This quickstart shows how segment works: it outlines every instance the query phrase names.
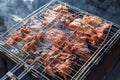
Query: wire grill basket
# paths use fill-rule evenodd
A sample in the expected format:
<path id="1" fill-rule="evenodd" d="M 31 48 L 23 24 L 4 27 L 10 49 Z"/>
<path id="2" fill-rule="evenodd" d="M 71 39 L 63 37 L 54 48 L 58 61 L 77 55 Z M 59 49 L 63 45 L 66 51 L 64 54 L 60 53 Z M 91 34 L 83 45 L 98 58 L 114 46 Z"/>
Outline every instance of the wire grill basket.
<path id="1" fill-rule="evenodd" d="M 43 54 L 46 53 L 48 53 L 51 49 L 52 45 L 51 42 L 45 40 L 41 41 L 38 41 L 40 42 L 36 44 L 41 44 L 36 47 L 38 47 L 34 54 L 31 55 L 29 52 L 26 52 L 21 49 L 22 48 L 24 43 L 24 39 L 21 37 L 20 36 L 21 41 L 18 43 L 19 42 L 14 42 L 18 44 L 14 45 L 7 45 L 5 44 L 7 39 L 12 35 L 16 33 L 21 29 L 24 28 L 28 28 L 37 24 L 39 26 L 45 26 L 38 29 L 38 28 L 35 30 L 31 30 L 32 39 L 33 38 L 34 38 L 33 34 L 38 32 L 39 31 L 43 31 L 45 32 L 44 36 L 47 36 L 47 34 L 45 34 L 53 28 L 58 29 L 62 31 L 66 34 L 68 35 L 61 45 L 55 44 L 54 45 L 58 47 L 63 48 L 62 45 L 63 44 L 69 39 L 73 37 L 72 36 L 69 31 L 66 27 L 67 26 L 63 24 L 60 19 L 56 18 L 52 19 L 50 23 L 44 24 L 38 24 L 39 21 L 44 19 L 44 16 L 47 11 L 50 10 L 54 9 L 55 7 L 59 5 L 63 5 L 67 7 L 70 13 L 72 13 L 75 18 L 81 18 L 84 16 L 89 16 L 87 15 L 95 16 L 82 10 L 76 8 L 66 3 L 62 2 L 58 0 L 53 0 L 32 13 L 28 16 L 25 19 L 14 26 L 12 27 L 2 35 L 0 37 L 1 38 L 0 43 L 0 48 L 3 52 L 4 54 L 17 63 L 17 65 L 7 73 L 6 74 L 6 75 L 1 78 L 1 80 L 5 80 L 8 77 L 15 77 L 19 80 L 23 78 L 28 72 L 32 72 L 32 73 L 35 77 L 39 77 L 40 80 L 48 80 L 52 78 L 52 79 L 59 80 L 65 79 L 68 80 L 74 80 L 79 78 L 80 79 L 84 79 L 85 76 L 91 68 L 92 67 L 99 61 L 104 53 L 108 51 L 110 47 L 117 39 L 119 37 L 120 31 L 118 27 L 118 25 L 114 24 L 113 23 L 101 18 L 103 21 L 103 22 L 107 22 L 112 25 L 111 26 L 106 32 L 105 38 L 104 39 L 101 43 L 99 47 L 96 49 L 89 48 L 92 54 L 90 58 L 86 61 L 82 59 L 82 58 L 75 55 L 75 56 L 77 59 L 77 61 L 74 61 L 73 64 L 75 64 L 76 67 L 72 68 L 73 67 L 69 67 L 69 71 L 70 70 L 73 72 L 69 74 L 65 72 L 60 70 L 66 76 L 61 76 L 58 74 L 53 74 L 56 76 L 54 77 L 50 75 L 46 71 L 46 67 L 44 63 L 41 59 Z M 20 74 L 16 76 L 15 73 L 20 67 L 24 67 L 24 71 L 20 73 Z M 58 56 L 54 56 L 54 59 L 49 63 L 46 65 L 50 65 L 55 61 L 53 60 L 57 60 L 57 58 L 60 54 L 56 55 Z M 59 60 L 59 64 L 60 62 L 62 64 L 63 62 Z M 25 34 L 26 36 L 29 34 Z M 75 38 L 71 40 L 73 41 Z M 59 13 L 62 12 L 61 10 Z M 64 50 L 65 49 L 61 50 L 64 51 Z M 77 29 L 74 31 L 75 32 Z M 58 14 L 57 16 L 59 16 Z M 102 24 L 104 23 L 100 23 Z"/>

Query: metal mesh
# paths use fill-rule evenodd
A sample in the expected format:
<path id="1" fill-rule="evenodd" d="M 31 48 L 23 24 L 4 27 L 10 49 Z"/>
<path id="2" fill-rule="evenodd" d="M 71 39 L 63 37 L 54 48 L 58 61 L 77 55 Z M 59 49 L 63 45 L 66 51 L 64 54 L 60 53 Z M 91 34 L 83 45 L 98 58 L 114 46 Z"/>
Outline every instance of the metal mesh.
<path id="1" fill-rule="evenodd" d="M 28 72 L 32 72 L 35 75 L 41 79 L 46 80 L 52 79 L 59 80 L 64 79 L 66 78 L 57 74 L 54 75 L 57 77 L 53 77 L 49 75 L 46 71 L 46 66 L 45 66 L 43 61 L 41 60 L 43 53 L 48 53 L 51 49 L 52 45 L 50 41 L 45 40 L 41 41 L 39 41 L 39 44 L 37 49 L 33 55 L 30 55 L 29 52 L 26 52 L 21 49 L 23 45 L 24 41 L 24 38 L 20 37 L 19 37 L 21 40 L 21 42 L 14 42 L 17 43 L 15 46 L 8 45 L 4 45 L 7 39 L 12 35 L 18 32 L 20 29 L 25 28 L 29 28 L 30 26 L 38 23 L 38 21 L 44 19 L 44 15 L 47 10 L 51 10 L 55 8 L 57 6 L 61 4 L 67 6 L 69 10 L 74 16 L 76 18 L 82 17 L 86 15 L 93 15 L 86 12 L 78 9 L 65 3 L 61 2 L 57 0 L 58 1 L 52 1 L 34 12 L 27 17 L 21 22 L 14 26 L 5 33 L 2 36 L 1 42 L 0 42 L 2 46 L 1 45 L 1 49 L 3 49 L 9 54 L 6 54 L 7 56 L 17 62 L 17 65 L 11 70 L 9 72 L 13 73 L 17 71 L 20 67 L 24 66 L 25 68 L 26 69 L 17 76 L 15 76 L 19 79 L 22 79 Z M 66 75 L 68 80 L 72 79 L 73 80 L 77 78 L 79 74 L 80 78 L 81 76 L 81 75 L 85 73 L 85 69 L 88 68 L 91 63 L 89 63 L 93 61 L 97 58 L 94 57 L 101 51 L 103 46 L 116 34 L 114 33 L 119 34 L 116 32 L 120 29 L 115 26 L 111 26 L 107 32 L 104 40 L 102 41 L 100 46 L 96 49 L 88 49 L 91 51 L 92 55 L 89 59 L 90 60 L 84 61 L 82 58 L 75 55 L 75 56 L 77 59 L 76 63 L 74 60 L 75 67 L 74 68 L 70 67 L 69 68 L 72 72 L 73 73 L 69 74 L 65 72 L 60 70 L 62 72 Z M 45 26 L 38 30 L 30 30 L 30 34 L 25 34 L 25 36 L 32 34 L 31 40 L 32 39 L 34 38 L 33 34 L 35 34 L 39 31 L 43 31 L 42 30 L 45 32 L 44 36 L 46 36 L 46 32 L 53 28 L 55 28 L 61 30 L 66 34 L 68 35 L 66 39 L 63 41 L 61 45 L 53 44 L 56 46 L 62 49 L 61 51 L 64 51 L 64 49 L 62 45 L 69 39 L 73 37 L 72 36 L 69 31 L 63 23 L 61 23 L 61 20 L 57 18 L 54 18 L 50 23 L 46 24 L 42 24 L 39 26 Z M 53 62 L 54 62 L 60 54 L 57 54 L 52 61 L 48 64 L 46 65 L 52 65 L 54 66 Z M 1 78 L 1 80 L 5 80 L 7 77 L 7 73 L 5 76 Z M 58 59 L 59 63 L 63 63 L 63 61 L 59 60 Z M 76 28 L 73 33 L 78 29 L 79 28 Z M 74 41 L 77 37 L 71 40 Z M 105 22 L 109 22 L 107 21 L 103 19 L 104 21 Z M 110 21 L 109 23 L 112 25 L 112 24 Z M 33 59 L 36 57 L 37 57 L 37 59 Z M 58 12 L 61 13 L 62 11 Z M 34 45 L 35 47 L 37 46 L 35 45 Z M 57 16 L 59 16 L 58 14 Z M 29 46 L 31 46 L 30 44 Z M 67 46 L 69 46 L 68 44 Z M 70 51 L 69 53 L 71 53 Z"/>

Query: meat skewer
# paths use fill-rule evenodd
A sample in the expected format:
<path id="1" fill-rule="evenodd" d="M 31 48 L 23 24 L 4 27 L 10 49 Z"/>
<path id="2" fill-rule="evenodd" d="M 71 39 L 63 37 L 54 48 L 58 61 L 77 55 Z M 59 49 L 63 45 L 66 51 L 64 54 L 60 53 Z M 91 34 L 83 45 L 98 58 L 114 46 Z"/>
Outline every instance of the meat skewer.
<path id="1" fill-rule="evenodd" d="M 46 21 L 44 20 L 39 20 L 33 23 L 33 24 L 29 26 L 30 28 L 37 32 L 38 30 L 39 32 L 39 30 L 44 28 L 46 24 Z"/>
<path id="2" fill-rule="evenodd" d="M 31 28 L 27 28 L 29 27 L 25 28 L 22 28 L 16 33 L 12 35 L 11 36 L 11 37 L 7 39 L 6 44 L 10 45 L 14 45 L 21 41 L 22 40 L 31 32 Z"/>
<path id="3" fill-rule="evenodd" d="M 52 29 L 47 32 L 47 37 L 46 37 L 47 40 L 50 40 L 53 44 L 61 45 L 61 44 L 64 45 L 63 43 L 65 42 L 65 40 L 67 40 L 66 36 L 64 36 L 65 35 L 65 33 L 63 33 L 63 32 L 56 29 Z M 80 48 L 78 49 L 78 47 L 76 46 L 77 44 L 76 43 L 71 43 L 66 45 L 70 45 L 70 49 L 68 49 L 69 52 L 73 52 L 75 54 L 83 58 L 85 61 L 88 60 L 88 58 L 92 55 L 89 55 L 90 54 L 90 52 L 87 47 L 86 48 L 83 47 L 83 48 Z M 82 47 L 82 46 L 79 44 L 79 47 Z M 81 51 L 82 53 L 77 53 Z M 72 48 L 74 46 L 75 48 Z M 79 50 L 77 51 L 77 50 Z M 87 53 L 89 53 L 87 54 Z M 72 45 L 71 44 L 72 44 Z M 58 47 L 58 46 L 57 46 Z M 67 50 L 67 49 L 66 49 Z"/>
<path id="4" fill-rule="evenodd" d="M 76 59 L 74 55 L 67 53 L 62 52 L 58 49 L 54 49 L 56 50 L 51 50 L 48 54 L 44 54 L 42 57 L 42 61 L 43 61 L 46 67 L 46 70 L 51 76 L 56 77 L 55 73 L 56 74 L 57 73 L 63 77 L 65 78 L 67 77 L 65 77 L 67 73 L 68 75 L 72 73 L 72 70 L 69 68 L 74 68 L 75 66 L 74 62 Z"/>
<path id="5" fill-rule="evenodd" d="M 43 31 L 38 31 L 40 32 L 33 34 L 35 35 L 28 35 L 24 40 L 25 42 L 23 47 L 22 48 L 23 51 L 30 54 L 34 54 L 34 52 L 38 49 L 36 48 L 40 46 L 40 43 L 39 43 L 43 38 Z"/>
<path id="6" fill-rule="evenodd" d="M 77 19 L 73 19 L 75 20 L 71 22 L 67 27 L 68 29 L 74 31 L 80 27 L 81 25 L 81 20 L 83 19 L 79 18 L 75 18 Z"/>
<path id="7" fill-rule="evenodd" d="M 86 23 L 91 25 L 94 26 L 100 25 L 103 21 L 102 19 L 96 16 L 84 16 L 83 19 Z"/>
<path id="8" fill-rule="evenodd" d="M 74 18 L 73 14 L 69 13 L 71 12 L 65 11 L 60 12 L 65 15 L 63 16 L 62 16 L 60 20 L 61 20 L 61 23 L 62 21 L 64 25 L 68 26 L 70 23 L 71 22 L 75 19 Z"/>
<path id="9" fill-rule="evenodd" d="M 90 39 L 90 42 L 93 47 L 97 48 L 101 45 L 100 44 L 104 39 L 106 34 L 103 32 L 107 30 L 111 27 L 111 24 L 104 22 L 103 23 L 99 25 L 99 26 L 95 28 L 96 34 L 92 35 Z"/>
<path id="10" fill-rule="evenodd" d="M 75 54 L 79 56 L 84 60 L 87 61 L 91 56 L 92 55 L 90 51 L 86 45 L 82 43 L 78 43 L 74 44 L 74 45 L 71 50 L 73 54 Z"/>
<path id="11" fill-rule="evenodd" d="M 47 10 L 45 13 L 45 17 L 44 15 L 45 21 L 48 23 L 46 24 L 51 24 L 56 21 L 58 20 L 64 24 L 65 25 L 69 25 L 70 22 L 74 20 L 73 14 L 69 12 L 67 7 L 63 5 L 60 5 L 58 6 L 52 10 Z"/>
<path id="12" fill-rule="evenodd" d="M 87 44 L 84 43 L 86 42 L 76 42 L 72 41 L 74 42 L 68 41 L 67 41 L 64 46 L 63 51 L 68 52 L 72 54 L 74 54 L 80 57 L 85 61 L 87 61 L 91 56 L 92 55 L 89 49 L 88 50 Z"/>
<path id="13" fill-rule="evenodd" d="M 68 11 L 68 8 L 66 6 L 62 5 L 59 5 L 53 9 L 54 11 L 59 12 L 62 10 L 67 11 Z"/>
<path id="14" fill-rule="evenodd" d="M 63 16 L 63 14 L 56 12 L 52 10 L 47 10 L 44 15 L 45 15 L 44 18 L 46 22 L 47 25 L 51 25 L 52 24 L 62 16 Z"/>
<path id="15" fill-rule="evenodd" d="M 82 41 L 80 40 L 85 41 L 87 41 L 88 40 L 91 44 L 92 47 L 97 48 L 99 47 L 101 42 L 102 42 L 105 37 L 104 31 L 109 29 L 111 25 L 109 23 L 103 22 L 103 20 L 98 17 L 94 16 L 85 16 L 81 19 L 82 18 L 78 18 L 74 20 L 69 24 L 68 28 L 73 36 L 73 37 L 77 38 L 77 41 Z"/>
<path id="16" fill-rule="evenodd" d="M 67 36 L 63 31 L 53 28 L 51 29 L 47 32 L 46 33 L 46 40 L 51 41 L 53 45 L 58 46 L 56 47 L 62 46 L 64 42 L 67 38 Z"/>

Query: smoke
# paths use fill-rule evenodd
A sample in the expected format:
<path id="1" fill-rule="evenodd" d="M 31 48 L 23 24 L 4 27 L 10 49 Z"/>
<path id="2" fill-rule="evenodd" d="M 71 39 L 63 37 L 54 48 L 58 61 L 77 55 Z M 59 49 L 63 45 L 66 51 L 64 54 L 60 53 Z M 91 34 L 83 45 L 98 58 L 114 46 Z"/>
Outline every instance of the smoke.
<path id="1" fill-rule="evenodd" d="M 0 0 L 0 17 L 1 15 L 4 20 L 5 25 L 4 23 L 4 25 L 8 27 L 9 29 L 9 27 L 14 25 L 16 23 L 21 20 L 29 14 L 38 8 L 50 1 L 52 0 Z M 99 0 L 62 0 L 72 5 L 84 10 L 97 15 L 100 16 L 101 16 L 109 20 L 112 20 L 113 21 L 120 24 L 119 22 L 120 16 L 118 15 L 120 11 L 120 8 L 115 8 L 113 11 L 114 4 L 112 4 L 114 3 L 110 4 L 112 0 L 105 0 L 103 3 L 98 1 Z M 114 21 L 112 17 L 115 17 L 114 19 Z M 110 15 L 111 17 L 109 17 Z M 113 15 L 114 13 L 114 16 Z"/>

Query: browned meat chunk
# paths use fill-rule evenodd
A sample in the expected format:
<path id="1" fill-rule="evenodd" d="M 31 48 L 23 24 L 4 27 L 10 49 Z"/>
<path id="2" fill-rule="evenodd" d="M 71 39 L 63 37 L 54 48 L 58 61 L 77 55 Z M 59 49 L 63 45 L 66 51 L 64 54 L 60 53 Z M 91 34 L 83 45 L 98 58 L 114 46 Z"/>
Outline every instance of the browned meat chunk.
<path id="1" fill-rule="evenodd" d="M 54 29 L 50 29 L 47 33 L 46 31 L 46 39 L 52 42 L 52 44 L 57 45 L 55 46 L 59 46 L 63 45 L 64 42 L 67 38 L 66 34 L 60 30 L 56 29 L 52 28 Z"/>
<path id="2" fill-rule="evenodd" d="M 63 11 L 60 13 L 64 14 L 60 19 L 61 22 L 62 20 L 63 24 L 68 26 L 70 23 L 70 22 L 74 20 L 73 14 L 71 14 L 71 13 L 67 11 Z"/>
<path id="3" fill-rule="evenodd" d="M 59 19 L 61 21 L 59 22 L 63 22 L 66 26 L 67 25 L 73 20 L 74 20 L 74 18 L 72 14 L 70 12 L 66 11 L 56 12 L 52 10 L 48 10 L 45 14 L 44 19 L 45 17 L 45 22 L 46 20 L 47 24 L 50 24 L 54 22 Z"/>
<path id="4" fill-rule="evenodd" d="M 103 33 L 103 32 L 111 27 L 111 24 L 104 22 L 106 23 L 101 24 L 100 26 L 95 28 L 96 32 L 99 33 Z"/>
<path id="5" fill-rule="evenodd" d="M 16 44 L 22 40 L 30 33 L 31 29 L 29 28 L 21 28 L 18 32 L 14 34 L 9 38 L 8 39 L 6 42 L 6 44 L 12 45 Z"/>
<path id="6" fill-rule="evenodd" d="M 54 11 L 59 12 L 62 10 L 68 11 L 68 8 L 67 7 L 63 5 L 60 5 L 58 6 L 53 9 Z"/>
<path id="7" fill-rule="evenodd" d="M 69 29 L 74 31 L 80 27 L 81 27 L 81 20 L 82 19 L 78 18 L 73 21 L 67 26 L 68 28 Z"/>
<path id="8" fill-rule="evenodd" d="M 99 34 L 99 35 L 95 34 L 90 37 L 89 41 L 90 41 L 91 44 L 93 48 L 94 47 L 94 48 L 98 48 L 100 46 L 100 41 L 103 39 L 100 39 L 100 38 L 103 38 L 101 36 L 103 36 L 103 34 Z M 99 38 L 100 37 L 100 38 Z"/>
<path id="9" fill-rule="evenodd" d="M 60 71 L 58 71 L 59 75 L 63 76 L 63 77 L 72 73 L 72 70 L 70 69 L 70 65 L 69 65 L 65 63 L 61 64 L 59 64 L 54 67 L 58 70 Z M 72 63 L 71 62 L 71 64 L 72 64 Z"/>
<path id="10" fill-rule="evenodd" d="M 97 36 L 99 40 L 103 40 L 105 38 L 105 34 L 103 33 L 96 33 Z"/>
<path id="11" fill-rule="evenodd" d="M 110 28 L 111 25 L 109 23 L 105 22 L 102 22 L 104 21 L 100 18 L 96 16 L 84 16 L 83 19 L 79 18 L 76 19 L 72 21 L 69 25 L 70 26 L 67 26 L 69 30 L 72 30 L 70 32 L 73 36 L 75 40 L 76 38 L 76 41 L 85 41 L 89 40 L 89 41 L 93 47 L 94 47 L 98 48 L 100 45 L 100 44 L 105 37 L 104 31 Z"/>
<path id="12" fill-rule="evenodd" d="M 86 43 L 81 41 L 82 42 L 77 42 L 68 40 L 68 42 L 67 40 L 64 46 L 63 51 L 69 53 L 74 54 L 80 57 L 85 61 L 87 61 L 90 57 L 92 55 L 89 49 L 88 48 Z"/>
<path id="13" fill-rule="evenodd" d="M 40 42 L 43 38 L 43 31 L 39 31 L 38 33 L 34 33 L 34 35 L 29 35 L 24 39 L 25 43 L 22 49 L 23 51 L 30 54 L 34 54 L 34 53 L 37 49 L 37 48 L 39 45 L 39 40 Z"/>
<path id="14" fill-rule="evenodd" d="M 70 22 L 74 20 L 73 14 L 69 12 L 67 8 L 65 6 L 61 5 L 59 6 L 58 6 L 52 10 L 48 10 L 45 12 L 45 16 L 44 17 L 47 24 L 51 24 L 56 21 L 58 20 L 64 24 L 67 25 L 69 25 Z"/>
<path id="15" fill-rule="evenodd" d="M 60 19 L 61 16 L 62 18 L 63 14 L 56 12 L 52 10 L 47 10 L 44 17 L 47 24 L 47 25 L 51 24 L 57 20 Z"/>
<path id="16" fill-rule="evenodd" d="M 43 38 L 44 31 L 43 33 L 43 31 L 39 31 L 38 33 L 33 32 L 35 33 L 31 33 L 24 38 L 24 41 L 27 42 L 28 42 L 33 39 L 38 40 L 42 40 Z"/>
<path id="17" fill-rule="evenodd" d="M 77 38 L 78 41 L 82 41 L 80 40 L 86 41 L 89 37 L 90 36 L 96 33 L 92 26 L 88 25 L 84 22 L 83 23 L 82 19 L 78 18 L 76 19 L 72 22 L 70 23 L 68 27 L 71 31 L 69 32 L 74 36 L 72 37 Z"/>
<path id="18" fill-rule="evenodd" d="M 90 38 L 90 42 L 93 47 L 98 48 L 103 40 L 104 40 L 106 33 L 105 35 L 104 31 L 109 29 L 111 26 L 111 24 L 105 22 L 101 24 L 99 24 L 101 25 L 95 28 L 96 34 L 92 35 Z"/>
<path id="19" fill-rule="evenodd" d="M 74 54 L 78 55 L 79 56 L 84 60 L 86 61 L 90 58 L 91 54 L 91 53 L 86 44 L 82 43 L 78 43 L 74 44 L 74 45 L 71 50 L 73 53 Z"/>
<path id="20" fill-rule="evenodd" d="M 96 35 L 96 31 L 93 29 L 89 29 L 85 31 L 84 34 L 90 36 L 94 35 L 95 33 Z"/>
<path id="21" fill-rule="evenodd" d="M 75 66 L 74 62 L 76 59 L 77 58 L 73 55 L 68 53 L 65 53 L 59 50 L 55 51 L 56 50 L 51 50 L 48 54 L 44 54 L 42 57 L 42 61 L 43 61 L 46 67 L 46 72 L 49 72 L 47 73 L 54 77 L 56 77 L 56 73 L 57 73 L 62 76 L 64 76 L 62 77 L 66 76 L 67 73 L 68 75 L 72 73 L 71 67 L 72 68 L 76 67 Z"/>
<path id="22" fill-rule="evenodd" d="M 35 25 L 28 26 L 35 31 L 37 31 L 44 28 L 46 24 L 46 21 L 44 20 L 39 20 L 33 23 Z"/>
<path id="23" fill-rule="evenodd" d="M 34 36 L 38 34 L 35 32 L 33 32 L 29 34 L 23 39 L 25 42 L 28 42 L 32 40 L 32 39 L 36 37 Z"/>
<path id="24" fill-rule="evenodd" d="M 35 41 L 37 40 L 32 40 L 29 42 L 25 43 L 22 49 L 23 51 L 29 54 L 34 54 L 34 53 L 37 49 L 38 45 L 39 47 L 39 42 Z"/>
<path id="25" fill-rule="evenodd" d="M 105 22 L 99 26 L 106 30 L 107 28 L 108 30 L 111 26 L 111 24 L 106 22 Z"/>
<path id="26" fill-rule="evenodd" d="M 96 16 L 85 16 L 84 15 L 83 20 L 85 20 L 85 22 L 87 22 L 89 24 L 94 26 L 95 24 L 95 26 L 101 24 L 103 20 L 100 18 Z"/>

